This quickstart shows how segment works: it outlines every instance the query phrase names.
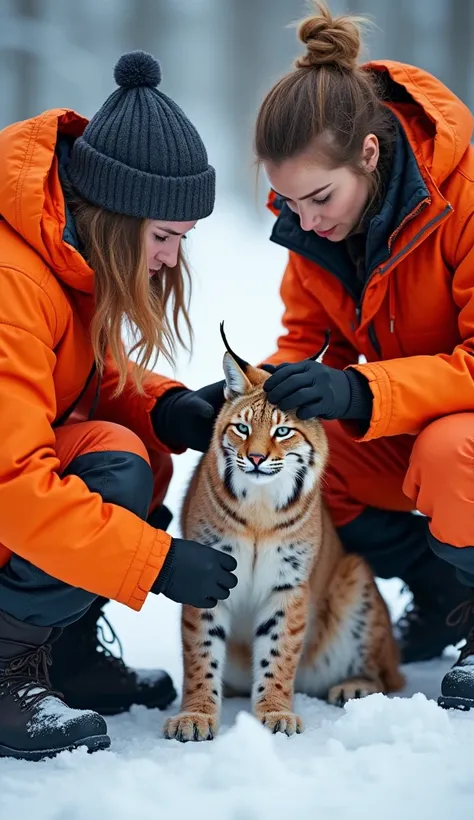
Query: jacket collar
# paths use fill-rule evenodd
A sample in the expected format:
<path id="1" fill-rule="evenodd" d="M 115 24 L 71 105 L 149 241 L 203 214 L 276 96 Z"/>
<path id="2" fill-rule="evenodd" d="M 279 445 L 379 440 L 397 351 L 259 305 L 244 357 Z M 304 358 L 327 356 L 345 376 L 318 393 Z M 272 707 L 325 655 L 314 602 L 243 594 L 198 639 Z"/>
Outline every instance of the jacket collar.
<path id="1" fill-rule="evenodd" d="M 62 186 L 67 181 L 65 173 L 65 169 L 69 161 L 71 151 L 74 139 L 64 135 L 60 135 L 57 142 L 56 151 L 58 158 L 58 168 L 59 176 Z M 72 213 L 65 199 L 64 203 L 65 217 L 65 222 L 62 239 L 82 254 L 82 249 L 77 230 L 76 224 Z"/>

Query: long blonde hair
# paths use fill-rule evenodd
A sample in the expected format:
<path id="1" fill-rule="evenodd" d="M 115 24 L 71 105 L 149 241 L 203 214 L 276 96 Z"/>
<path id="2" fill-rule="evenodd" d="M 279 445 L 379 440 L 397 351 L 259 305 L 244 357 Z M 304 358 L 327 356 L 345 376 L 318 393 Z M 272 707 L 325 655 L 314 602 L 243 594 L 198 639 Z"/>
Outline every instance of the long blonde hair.
<path id="1" fill-rule="evenodd" d="M 192 329 L 188 312 L 191 293 L 191 279 L 188 265 L 180 248 L 177 264 L 173 268 L 163 267 L 158 275 L 150 278 L 146 256 L 144 234 L 146 220 L 110 212 L 85 200 L 68 186 L 65 191 L 67 204 L 73 214 L 85 257 L 95 275 L 95 309 L 90 328 L 91 341 L 99 374 L 103 374 L 106 351 L 109 350 L 118 368 L 119 377 L 115 396 L 123 391 L 133 356 L 137 354 L 131 371 L 138 392 L 144 394 L 143 383 L 147 372 L 154 367 L 160 354 L 173 365 L 178 343 L 189 350 L 192 342 Z M 133 340 L 133 345 L 127 352 L 122 337 L 123 321 Z M 190 344 L 185 344 L 180 327 L 180 318 L 183 318 Z"/>

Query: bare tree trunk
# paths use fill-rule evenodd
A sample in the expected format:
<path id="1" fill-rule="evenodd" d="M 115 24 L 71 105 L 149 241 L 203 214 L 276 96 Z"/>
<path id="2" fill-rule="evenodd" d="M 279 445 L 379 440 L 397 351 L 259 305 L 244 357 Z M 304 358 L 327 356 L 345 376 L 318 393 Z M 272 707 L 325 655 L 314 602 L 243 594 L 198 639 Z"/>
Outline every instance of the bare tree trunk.
<path id="1" fill-rule="evenodd" d="M 448 62 L 448 73 L 446 81 L 454 92 L 467 104 L 472 103 L 472 70 L 472 60 L 471 56 L 474 14 L 472 1 L 462 0 L 450 0 L 449 7 L 449 28 L 447 34 L 447 48 L 452 58 Z"/>
<path id="2" fill-rule="evenodd" d="M 15 120 L 20 120 L 32 116 L 36 113 L 37 85 L 37 67 L 38 59 L 36 55 L 29 51 L 26 43 L 24 50 L 18 51 L 15 56 L 15 71 L 17 79 L 17 91 Z M 21 18 L 27 18 L 31 20 L 37 20 L 41 18 L 41 0 L 16 0 L 16 15 Z"/>
<path id="3" fill-rule="evenodd" d="M 265 94 L 281 75 L 292 68 L 292 61 L 298 52 L 298 44 L 295 30 L 287 27 L 307 11 L 302 0 L 250 0 L 228 0 L 228 13 L 226 37 L 229 68 L 228 97 L 224 103 L 234 136 L 236 161 L 233 182 L 235 190 L 247 200 L 254 201 L 255 183 L 255 174 L 252 145 L 255 119 L 260 104 Z"/>

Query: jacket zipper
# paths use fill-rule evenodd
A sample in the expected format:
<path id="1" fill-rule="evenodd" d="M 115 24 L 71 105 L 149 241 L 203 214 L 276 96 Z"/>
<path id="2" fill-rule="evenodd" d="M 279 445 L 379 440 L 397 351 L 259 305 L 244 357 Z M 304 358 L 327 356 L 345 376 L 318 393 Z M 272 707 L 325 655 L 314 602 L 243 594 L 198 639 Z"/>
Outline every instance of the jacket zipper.
<path id="1" fill-rule="evenodd" d="M 380 265 L 372 270 L 364 285 L 359 300 L 345 284 L 336 273 L 325 267 L 313 258 L 306 256 L 311 261 L 314 261 L 327 272 L 338 280 L 354 301 L 355 305 L 355 313 L 357 320 L 357 326 L 360 326 L 363 299 L 368 285 L 376 273 L 382 274 L 386 272 L 418 244 L 420 239 L 432 225 L 443 220 L 454 209 L 449 202 L 444 210 L 425 225 L 407 246 L 397 253 L 395 257 L 389 258 L 385 265 Z M 390 250 L 394 240 L 402 228 L 409 221 L 419 214 L 432 200 L 428 197 L 419 203 L 411 213 L 406 216 L 402 222 L 389 238 L 388 245 Z M 369 339 L 379 357 L 381 354 L 381 348 L 371 321 L 368 327 Z M 293 243 L 284 243 L 273 235 L 273 241 L 300 255 L 306 255 Z"/>
<path id="2" fill-rule="evenodd" d="M 443 220 L 453 209 L 449 202 L 445 209 L 439 214 L 427 223 L 408 245 L 398 252 L 396 256 L 388 259 L 386 263 L 375 268 L 371 272 L 365 284 L 360 297 L 359 308 L 356 312 L 360 326 L 361 307 L 366 288 L 376 272 L 377 274 L 382 275 L 392 268 L 400 259 L 405 257 L 410 251 L 420 243 L 420 239 L 426 232 L 430 228 L 435 224 Z M 407 216 L 389 238 L 388 245 L 390 250 L 396 237 L 405 224 L 416 216 L 431 202 L 430 198 L 426 198 Z M 372 322 L 370 322 L 368 328 L 368 335 L 372 345 L 378 356 L 381 356 L 381 347 L 379 342 Z M 392 316 L 390 319 L 390 332 L 394 332 L 394 322 Z"/>
<path id="3" fill-rule="evenodd" d="M 390 251 L 394 240 L 404 225 L 420 213 L 431 201 L 429 198 L 425 198 L 411 213 L 406 216 L 402 222 L 389 238 L 388 243 L 389 253 Z M 360 303 L 359 319 L 361 312 L 361 307 L 366 290 L 369 284 L 376 272 L 381 273 L 388 269 L 389 265 L 385 268 L 379 265 L 371 271 L 363 287 L 360 298 Z M 432 223 L 429 223 L 426 227 Z M 391 261 L 389 257 L 389 262 Z"/>

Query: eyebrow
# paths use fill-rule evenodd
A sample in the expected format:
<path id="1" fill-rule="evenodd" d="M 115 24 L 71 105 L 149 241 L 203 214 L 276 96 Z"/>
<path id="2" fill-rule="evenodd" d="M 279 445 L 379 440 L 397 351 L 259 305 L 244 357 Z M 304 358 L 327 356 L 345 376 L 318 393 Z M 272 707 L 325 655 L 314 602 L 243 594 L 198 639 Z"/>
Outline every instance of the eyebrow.
<path id="1" fill-rule="evenodd" d="M 312 197 L 328 188 L 331 184 L 330 182 L 324 186 L 318 188 L 304 196 L 299 198 L 299 201 L 301 201 Z M 279 194 L 273 187 L 272 190 L 276 195 L 280 197 L 285 201 L 292 198 Z"/>
<path id="2" fill-rule="evenodd" d="M 154 230 L 159 230 L 174 236 L 180 236 L 184 235 L 180 232 L 177 232 L 171 229 L 163 227 L 158 227 Z"/>

